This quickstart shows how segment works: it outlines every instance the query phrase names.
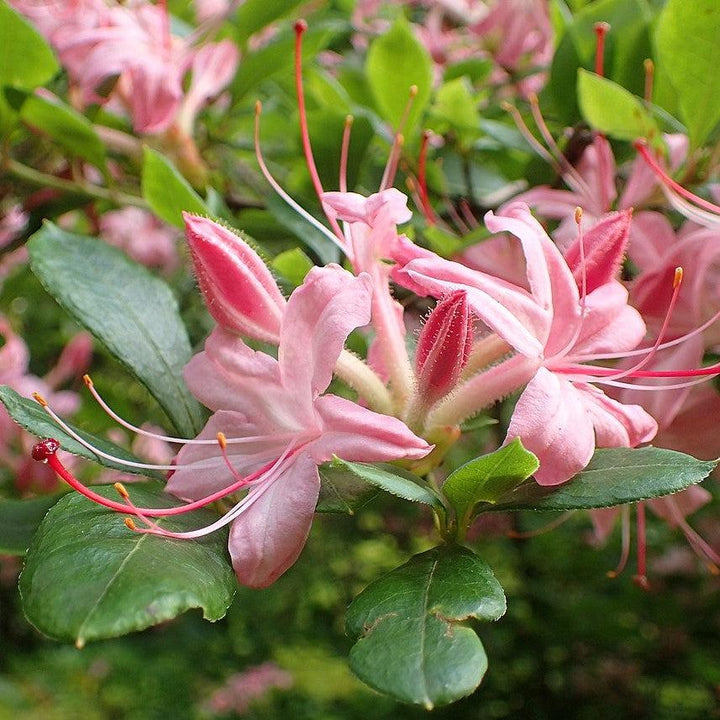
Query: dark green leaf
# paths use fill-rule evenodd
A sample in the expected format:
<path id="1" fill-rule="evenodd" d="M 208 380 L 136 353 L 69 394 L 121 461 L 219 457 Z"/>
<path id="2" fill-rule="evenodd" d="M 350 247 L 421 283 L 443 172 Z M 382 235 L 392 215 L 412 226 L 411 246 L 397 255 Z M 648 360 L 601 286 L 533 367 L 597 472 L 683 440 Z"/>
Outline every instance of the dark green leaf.
<path id="1" fill-rule="evenodd" d="M 9 7 L 5 0 L 0 0 L 0 86 L 11 86 L 30 90 L 49 81 L 55 75 L 59 68 L 57 61 L 49 45 L 32 25 Z"/>
<path id="2" fill-rule="evenodd" d="M 669 0 L 662 11 L 658 22 L 656 38 L 659 64 L 663 73 L 667 75 L 678 97 L 684 123 L 688 127 L 691 144 L 696 147 L 702 144 L 720 120 L 720 74 L 718 70 L 720 63 L 720 4 L 715 0 Z"/>
<path id="3" fill-rule="evenodd" d="M 88 119 L 56 97 L 50 98 L 27 93 L 19 109 L 21 119 L 31 126 L 43 132 L 71 153 L 91 163 L 100 169 L 104 169 L 106 160 L 105 147 Z"/>
<path id="4" fill-rule="evenodd" d="M 13 420 L 29 432 L 40 438 L 55 438 L 66 451 L 92 460 L 107 467 L 130 473 L 153 476 L 158 474 L 152 471 L 141 470 L 117 463 L 97 455 L 75 440 L 58 426 L 36 402 L 20 395 L 8 386 L 0 386 L 0 400 Z M 105 439 L 84 431 L 70 423 L 66 423 L 78 434 L 91 445 L 106 453 L 128 461 L 139 462 L 138 458 L 126 450 Z"/>
<path id="5" fill-rule="evenodd" d="M 583 117 L 593 128 L 617 139 L 632 141 L 638 138 L 655 138 L 660 134 L 654 119 L 645 107 L 640 99 L 612 81 L 580 68 L 578 74 L 578 99 Z"/>
<path id="6" fill-rule="evenodd" d="M 190 608 L 202 608 L 204 617 L 214 621 L 223 617 L 232 599 L 236 585 L 226 550 L 227 532 L 218 532 L 199 540 L 178 540 L 131 532 L 124 524 L 122 515 L 102 507 L 73 492 L 62 498 L 45 517 L 28 551 L 19 586 L 27 619 L 40 631 L 54 638 L 74 641 L 80 648 L 87 641 L 117 636 L 142 629 L 173 618 Z M 146 507 L 169 507 L 181 504 L 162 492 L 162 487 L 154 482 L 129 485 L 130 496 L 136 505 Z M 217 516 L 204 510 L 159 521 L 161 526 L 174 531 L 186 531 L 212 522 Z M 117 495 L 112 487 L 95 488 L 101 494 L 116 499 Z"/>
<path id="7" fill-rule="evenodd" d="M 0 500 L 0 554 L 24 555 L 32 540 L 34 534 L 49 509 L 58 501 L 62 494 L 53 494 L 25 500 Z"/>
<path id="8" fill-rule="evenodd" d="M 512 442 L 492 453 L 474 459 L 459 468 L 448 477 L 443 486 L 443 492 L 455 508 L 460 528 L 466 528 L 474 507 L 480 502 L 495 503 L 502 496 L 513 490 L 536 471 L 539 466 L 538 457 L 524 448 L 518 437 Z"/>
<path id="9" fill-rule="evenodd" d="M 185 328 L 179 316 L 176 300 L 166 283 L 153 275 L 145 268 L 133 262 L 121 251 L 99 240 L 70 234 L 48 223 L 30 239 L 28 244 L 33 271 L 51 295 L 81 324 L 96 336 L 112 354 L 128 367 L 156 398 L 180 433 L 190 437 L 196 435 L 203 423 L 203 415 L 200 405 L 189 393 L 182 377 L 182 370 L 192 354 Z"/>
<path id="10" fill-rule="evenodd" d="M 487 660 L 482 644 L 473 630 L 457 623 L 473 618 L 480 620 L 497 620 L 505 613 L 506 603 L 502 588 L 487 565 L 468 549 L 458 546 L 436 548 L 412 558 L 409 562 L 369 585 L 349 606 L 346 621 L 347 633 L 358 640 L 351 650 L 350 663 L 354 672 L 370 686 L 403 702 L 421 704 L 427 708 L 452 702 L 471 693 L 481 681 L 487 668 Z"/>
<path id="11" fill-rule="evenodd" d="M 409 135 L 425 108 L 430 98 L 432 83 L 432 61 L 428 52 L 420 42 L 408 23 L 402 17 L 394 23 L 390 30 L 373 41 L 368 52 L 366 66 L 366 73 L 380 112 L 393 128 L 398 126 L 407 105 L 411 86 L 417 86 L 417 91 L 408 118 L 405 132 Z"/>
<path id="12" fill-rule="evenodd" d="M 341 467 L 333 467 L 330 463 L 320 466 L 321 488 L 316 512 L 320 512 L 354 514 L 355 510 L 363 506 L 377 494 L 376 488 L 370 485 L 353 472 Z"/>
<path id="13" fill-rule="evenodd" d="M 182 211 L 203 215 L 208 215 L 209 211 L 203 200 L 166 157 L 149 148 L 145 148 L 142 177 L 142 194 L 155 214 L 164 221 L 180 228 L 184 227 L 182 216 Z"/>
<path id="14" fill-rule="evenodd" d="M 609 448 L 597 450 L 587 467 L 566 483 L 558 487 L 541 487 L 534 482 L 528 482 L 499 500 L 497 504 L 482 509 L 493 510 L 519 510 L 524 509 L 558 511 L 609 507 L 663 496 L 678 492 L 705 479 L 716 466 L 716 462 L 702 461 L 676 451 L 651 447 L 637 448 Z"/>
<path id="15" fill-rule="evenodd" d="M 339 458 L 334 458 L 330 465 L 333 470 L 339 469 L 355 475 L 358 478 L 385 491 L 407 500 L 437 506 L 439 505 L 439 499 L 423 485 L 422 479 L 397 467 L 385 464 L 377 465 L 349 462 L 343 460 Z"/>

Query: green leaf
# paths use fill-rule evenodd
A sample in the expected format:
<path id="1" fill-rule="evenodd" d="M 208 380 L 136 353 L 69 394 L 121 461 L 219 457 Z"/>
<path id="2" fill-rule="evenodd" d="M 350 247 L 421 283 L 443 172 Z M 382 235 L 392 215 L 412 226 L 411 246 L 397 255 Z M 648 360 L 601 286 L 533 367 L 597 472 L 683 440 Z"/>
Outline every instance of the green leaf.
<path id="1" fill-rule="evenodd" d="M 52 98 L 24 93 L 20 99 L 19 109 L 20 117 L 29 125 L 46 134 L 72 154 L 86 160 L 104 171 L 106 164 L 105 147 L 95 131 L 91 122 L 84 116 L 54 96 Z M 13 89 L 13 93 L 21 93 Z"/>
<path id="2" fill-rule="evenodd" d="M 0 0 L 0 86 L 10 86 L 31 90 L 50 81 L 58 71 L 59 66 L 52 50 L 45 40 L 31 24 L 8 6 L 4 0 Z"/>
<path id="3" fill-rule="evenodd" d="M 339 458 L 334 458 L 329 465 L 334 470 L 339 469 L 355 475 L 358 478 L 385 491 L 407 500 L 437 506 L 441 503 L 439 499 L 423 485 L 422 479 L 397 467 L 388 464 L 374 465 L 344 461 Z"/>
<path id="4" fill-rule="evenodd" d="M 612 81 L 580 68 L 578 74 L 578 99 L 583 117 L 593 128 L 618 139 L 632 141 L 638 138 L 655 138 L 660 134 L 657 124 L 640 99 Z"/>
<path id="5" fill-rule="evenodd" d="M 142 176 L 142 194 L 155 214 L 164 221 L 180 228 L 184 227 L 182 216 L 182 211 L 203 215 L 208 215 L 209 211 L 203 200 L 167 158 L 150 148 L 145 148 Z"/>
<path id="6" fill-rule="evenodd" d="M 313 264 L 310 258 L 299 248 L 294 248 L 283 252 L 274 257 L 271 262 L 272 268 L 285 278 L 294 287 L 301 285 L 306 275 L 312 269 Z"/>
<path id="7" fill-rule="evenodd" d="M 156 398 L 180 433 L 192 437 L 198 433 L 203 423 L 203 410 L 189 392 L 182 377 L 182 370 L 192 354 L 186 330 L 179 316 L 176 300 L 167 284 L 127 257 L 123 252 L 96 239 L 70 234 L 47 222 L 28 242 L 32 270 L 51 295 L 81 324 L 100 340 L 115 357 L 128 367 Z"/>
<path id="8" fill-rule="evenodd" d="M 303 0 L 245 0 L 235 15 L 234 24 L 237 29 L 236 37 L 239 43 L 245 43 L 250 36 L 266 27 L 276 20 L 285 16 L 295 7 L 301 4 Z"/>
<path id="9" fill-rule="evenodd" d="M 713 461 L 703 461 L 676 451 L 652 447 L 636 448 L 609 448 L 597 450 L 587 467 L 566 483 L 558 487 L 542 487 L 531 481 L 501 498 L 496 504 L 482 509 L 491 510 L 535 510 L 560 511 L 609 507 L 663 496 L 678 492 L 705 479 L 718 464 Z"/>
<path id="10" fill-rule="evenodd" d="M 49 509 L 58 501 L 62 494 L 53 494 L 25 500 L 0 500 L 0 554 L 24 555 L 32 540 L 33 536 Z"/>
<path id="11" fill-rule="evenodd" d="M 492 453 L 474 459 L 460 467 L 449 476 L 443 486 L 443 491 L 456 510 L 459 527 L 464 529 L 468 523 L 474 507 L 480 502 L 495 503 L 501 497 L 514 489 L 533 474 L 539 468 L 539 462 L 536 456 L 524 448 L 520 439 L 516 438 L 512 442 Z"/>
<path id="12" fill-rule="evenodd" d="M 30 433 L 40 438 L 54 438 L 60 443 L 61 447 L 71 453 L 87 458 L 107 467 L 129 473 L 154 476 L 161 480 L 161 475 L 148 470 L 142 470 L 114 462 L 92 452 L 60 428 L 35 401 L 22 396 L 7 386 L 0 386 L 0 400 L 13 420 Z M 91 445 L 104 452 L 129 461 L 140 462 L 139 458 L 121 447 L 103 438 L 81 430 L 71 423 L 67 423 L 72 429 Z"/>
<path id="13" fill-rule="evenodd" d="M 407 22 L 400 17 L 388 31 L 373 41 L 368 52 L 366 64 L 367 77 L 381 114 L 396 129 L 407 106 L 411 86 L 416 86 L 417 90 L 407 122 L 405 134 L 409 135 L 423 112 L 430 98 L 432 83 L 432 59 Z"/>
<path id="14" fill-rule="evenodd" d="M 319 498 L 316 508 L 316 512 L 342 513 L 351 515 L 377 495 L 378 491 L 355 473 L 343 467 L 335 467 L 331 464 L 327 463 L 320 466 L 319 470 L 321 481 L 321 486 Z"/>
<path id="15" fill-rule="evenodd" d="M 350 605 L 346 619 L 346 631 L 357 640 L 350 653 L 350 664 L 353 671 L 370 686 L 403 702 L 421 704 L 427 708 L 452 702 L 471 693 L 480 683 L 487 668 L 487 659 L 482 644 L 473 630 L 458 623 L 471 618 L 490 621 L 499 619 L 505 613 L 506 603 L 504 593 L 488 565 L 467 548 L 457 546 L 435 548 L 412 558 L 409 562 L 369 585 Z"/>
<path id="16" fill-rule="evenodd" d="M 476 137 L 480 131 L 480 115 L 477 107 L 478 103 L 469 80 L 465 77 L 460 77 L 445 82 L 439 89 L 434 103 L 432 107 L 432 115 L 450 125 L 452 130 L 469 139 Z"/>
<path id="17" fill-rule="evenodd" d="M 720 4 L 715 0 L 669 0 L 661 12 L 658 22 L 656 36 L 658 63 L 662 72 L 667 76 L 677 94 L 684 124 L 688 127 L 691 146 L 696 147 L 702 144 L 720 120 L 720 73 L 717 69 L 720 65 Z"/>
<path id="18" fill-rule="evenodd" d="M 37 629 L 54 639 L 73 640 L 79 648 L 88 641 L 118 636 L 164 622 L 191 608 L 202 608 L 204 618 L 215 621 L 223 617 L 232 599 L 236 585 L 226 550 L 227 532 L 218 532 L 199 540 L 179 540 L 132 532 L 124 525 L 122 515 L 102 507 L 78 494 L 72 493 L 62 498 L 46 515 L 28 551 L 19 586 L 26 617 Z M 162 486 L 156 483 L 137 483 L 128 488 L 133 502 L 140 507 L 171 507 L 182 504 L 162 492 Z M 198 511 L 167 519 L 158 519 L 158 525 L 174 531 L 187 531 L 212 522 L 218 516 L 205 511 Z M 100 494 L 116 499 L 117 495 L 113 487 L 95 488 Z"/>

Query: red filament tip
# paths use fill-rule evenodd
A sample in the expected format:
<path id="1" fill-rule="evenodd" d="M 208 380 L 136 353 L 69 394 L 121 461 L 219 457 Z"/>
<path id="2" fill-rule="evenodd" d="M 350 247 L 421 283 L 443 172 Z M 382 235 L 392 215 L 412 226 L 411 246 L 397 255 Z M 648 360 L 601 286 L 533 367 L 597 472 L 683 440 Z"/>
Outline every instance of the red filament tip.
<path id="1" fill-rule="evenodd" d="M 31 454 L 33 459 L 37 461 L 46 462 L 55 455 L 57 451 L 60 447 L 60 443 L 56 439 L 48 438 L 37 443 L 32 449 Z"/>

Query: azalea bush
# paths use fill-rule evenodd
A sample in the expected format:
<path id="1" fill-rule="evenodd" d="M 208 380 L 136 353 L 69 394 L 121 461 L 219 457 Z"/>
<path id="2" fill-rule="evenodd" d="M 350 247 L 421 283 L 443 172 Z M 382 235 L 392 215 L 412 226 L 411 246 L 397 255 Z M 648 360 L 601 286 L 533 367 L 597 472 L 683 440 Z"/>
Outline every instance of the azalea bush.
<path id="1" fill-rule="evenodd" d="M 157 626 L 185 653 L 181 673 L 191 674 L 201 646 L 220 668 L 239 655 L 258 661 L 242 673 L 218 672 L 224 682 L 194 707 L 198 715 L 244 714 L 303 685 L 303 656 L 334 680 L 335 690 L 313 695 L 313 714 L 342 694 L 360 693 L 344 713 L 399 712 L 397 702 L 429 710 L 475 693 L 496 656 L 505 664 L 527 632 L 546 647 L 559 619 L 538 627 L 511 609 L 536 590 L 517 568 L 576 573 L 560 543 L 593 544 L 594 612 L 615 618 L 616 602 L 603 596 L 602 582 L 626 588 L 638 608 L 649 607 L 671 569 L 669 543 L 675 543 L 688 586 L 716 593 L 720 561 L 712 478 L 717 462 L 720 214 L 716 40 L 720 33 L 720 9 L 713 0 L 557 2 L 231 2 L 1 0 L 0 5 L 0 128 L 3 133 L 0 238 L 0 563 L 28 623 L 41 634 L 80 647 Z M 528 709 L 521 689 L 491 678 L 485 702 L 482 690 L 460 707 L 500 718 Z M 152 632 L 106 645 L 108 653 L 154 653 Z M 714 702 L 701 683 L 687 706 L 705 714 Z M 384 699 L 358 688 L 339 656 L 346 651 L 351 672 Z M 216 627 L 176 617 L 194 608 Z M 26 643 L 32 631 L 26 626 L 7 635 Z M 183 632 L 205 639 L 186 650 Z M 703 660 L 708 679 L 720 669 Z"/>

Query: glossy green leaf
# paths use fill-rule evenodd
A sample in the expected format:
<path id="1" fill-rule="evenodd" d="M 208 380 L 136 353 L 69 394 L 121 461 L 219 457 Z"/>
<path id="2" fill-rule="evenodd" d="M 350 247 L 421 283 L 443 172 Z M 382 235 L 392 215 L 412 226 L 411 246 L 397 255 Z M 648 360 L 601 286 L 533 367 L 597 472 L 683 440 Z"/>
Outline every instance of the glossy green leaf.
<path id="1" fill-rule="evenodd" d="M 192 353 L 186 331 L 179 315 L 176 301 L 168 285 L 140 265 L 132 261 L 121 251 L 97 239 L 70 234 L 49 223 L 32 237 L 28 244 L 32 270 L 52 296 L 82 325 L 97 337 L 115 357 L 128 367 L 156 398 L 180 433 L 193 437 L 203 425 L 203 410 L 189 392 L 182 377 L 182 372 Z"/>
<path id="2" fill-rule="evenodd" d="M 490 505 L 482 509 L 493 510 L 537 510 L 560 511 L 609 507 L 663 496 L 678 492 L 705 479 L 716 466 L 717 462 L 700 460 L 676 451 L 651 447 L 637 448 L 609 448 L 597 450 L 587 467 L 566 483 L 553 487 L 542 487 L 531 481 L 503 497 L 494 505 Z"/>
<path id="3" fill-rule="evenodd" d="M 8 413 L 21 427 L 39 438 L 55 438 L 63 449 L 71 453 L 87 458 L 107 467 L 129 473 L 161 477 L 152 471 L 138 469 L 115 462 L 92 452 L 60 428 L 35 401 L 22 396 L 8 386 L 0 386 L 0 399 Z M 139 458 L 121 447 L 103 438 L 84 431 L 71 423 L 67 423 L 73 431 L 80 435 L 87 442 L 103 452 L 128 461 L 140 462 Z"/>
<path id="4" fill-rule="evenodd" d="M 435 119 L 443 121 L 448 124 L 452 131 L 471 138 L 478 135 L 480 131 L 480 115 L 477 107 L 478 103 L 469 80 L 465 77 L 460 77 L 444 83 L 438 90 L 436 98 L 432 108 L 432 113 Z"/>
<path id="5" fill-rule="evenodd" d="M 310 258 L 299 248 L 294 248 L 283 252 L 274 257 L 271 262 L 272 268 L 276 271 L 294 287 L 301 285 L 306 275 L 312 269 L 313 264 Z"/>
<path id="6" fill-rule="evenodd" d="M 715 0 L 669 0 L 662 11 L 657 25 L 656 40 L 659 66 L 676 91 L 684 123 L 688 127 L 691 144 L 696 147 L 702 144 L 720 120 L 720 74 L 718 70 L 720 63 L 720 4 Z"/>
<path id="7" fill-rule="evenodd" d="M 361 679 L 372 687 L 403 702 L 421 704 L 427 708 L 452 702 L 471 693 L 480 683 L 487 668 L 487 659 L 483 646 L 473 630 L 459 623 L 472 618 L 488 621 L 497 620 L 505 613 L 506 603 L 503 591 L 488 565 L 468 549 L 458 546 L 443 546 L 415 556 L 407 563 L 369 585 L 350 605 L 346 619 L 346 631 L 357 640 L 350 653 L 351 668 Z"/>
<path id="8" fill-rule="evenodd" d="M 198 540 L 179 540 L 132 532 L 124 524 L 122 515 L 102 507 L 75 493 L 69 493 L 50 510 L 40 526 L 28 551 L 19 586 L 27 619 L 39 630 L 52 638 L 74 641 L 80 648 L 88 641 L 118 636 L 169 620 L 191 608 L 201 608 L 206 619 L 215 621 L 223 617 L 232 600 L 236 584 L 227 553 L 227 532 L 218 532 Z M 162 491 L 162 485 L 155 483 L 137 483 L 128 488 L 135 505 L 147 507 L 170 507 L 180 504 Z M 159 520 L 160 526 L 176 531 L 187 531 L 213 521 L 217 516 L 204 510 Z M 97 487 L 100 494 L 116 499 L 117 495 L 113 487 Z"/>
<path id="9" fill-rule="evenodd" d="M 516 488 L 539 468 L 539 462 L 535 455 L 524 448 L 520 439 L 516 438 L 510 443 L 494 452 L 474 459 L 460 467 L 449 476 L 443 486 L 443 492 L 455 508 L 459 526 L 465 528 L 476 505 L 481 502 L 494 503 L 501 497 Z"/>
<path id="10" fill-rule="evenodd" d="M 31 542 L 34 535 L 49 509 L 58 501 L 62 494 L 52 494 L 24 500 L 0 500 L 0 554 L 24 555 Z"/>
<path id="11" fill-rule="evenodd" d="M 142 194 L 155 214 L 161 219 L 170 224 L 183 228 L 182 211 L 203 215 L 208 215 L 209 211 L 203 200 L 168 159 L 156 151 L 145 147 L 142 176 Z"/>
<path id="12" fill-rule="evenodd" d="M 344 470 L 360 479 L 385 491 L 407 500 L 437 506 L 439 505 L 439 500 L 431 491 L 424 487 L 422 479 L 395 466 L 385 464 L 374 465 L 344 461 L 339 458 L 334 458 L 330 464 L 331 468 Z"/>
<path id="13" fill-rule="evenodd" d="M 57 73 L 59 66 L 51 48 L 40 34 L 30 23 L 9 7 L 5 0 L 0 0 L 0 86 L 10 86 L 30 90 L 49 81 Z"/>
<path id="14" fill-rule="evenodd" d="M 316 511 L 320 512 L 352 514 L 378 494 L 377 488 L 371 485 L 352 471 L 342 467 L 334 467 L 330 462 L 319 467 L 321 482 L 320 493 Z"/>
<path id="15" fill-rule="evenodd" d="M 644 81 L 643 60 L 651 56 L 650 29 L 653 16 L 646 0 L 599 0 L 587 4 L 576 13 L 573 20 L 560 40 L 552 62 L 549 85 L 549 90 L 555 108 L 564 123 L 573 124 L 581 118 L 576 93 L 570 90 L 575 86 L 578 68 L 594 69 L 596 38 L 593 28 L 595 23 L 604 21 L 610 24 L 612 30 L 606 35 L 605 48 L 604 75 L 636 95 L 642 94 Z"/>
<path id="16" fill-rule="evenodd" d="M 397 127 L 405 111 L 410 95 L 410 87 L 416 86 L 417 90 L 407 122 L 405 133 L 409 135 L 423 112 L 430 98 L 432 83 L 432 61 L 428 52 L 420 42 L 408 23 L 400 17 L 393 25 L 390 30 L 374 40 L 369 49 L 366 64 L 366 73 L 380 112 L 393 128 Z"/>
<path id="17" fill-rule="evenodd" d="M 105 147 L 88 119 L 56 97 L 48 97 L 31 94 L 27 94 L 22 100 L 19 110 L 21 119 L 29 125 L 46 134 L 72 154 L 86 160 L 101 169 L 105 168 L 106 158 Z"/>
<path id="18" fill-rule="evenodd" d="M 595 129 L 617 139 L 632 141 L 639 138 L 655 138 L 660 134 L 657 124 L 640 99 L 612 81 L 580 68 L 578 74 L 578 98 L 582 114 L 586 121 Z"/>

